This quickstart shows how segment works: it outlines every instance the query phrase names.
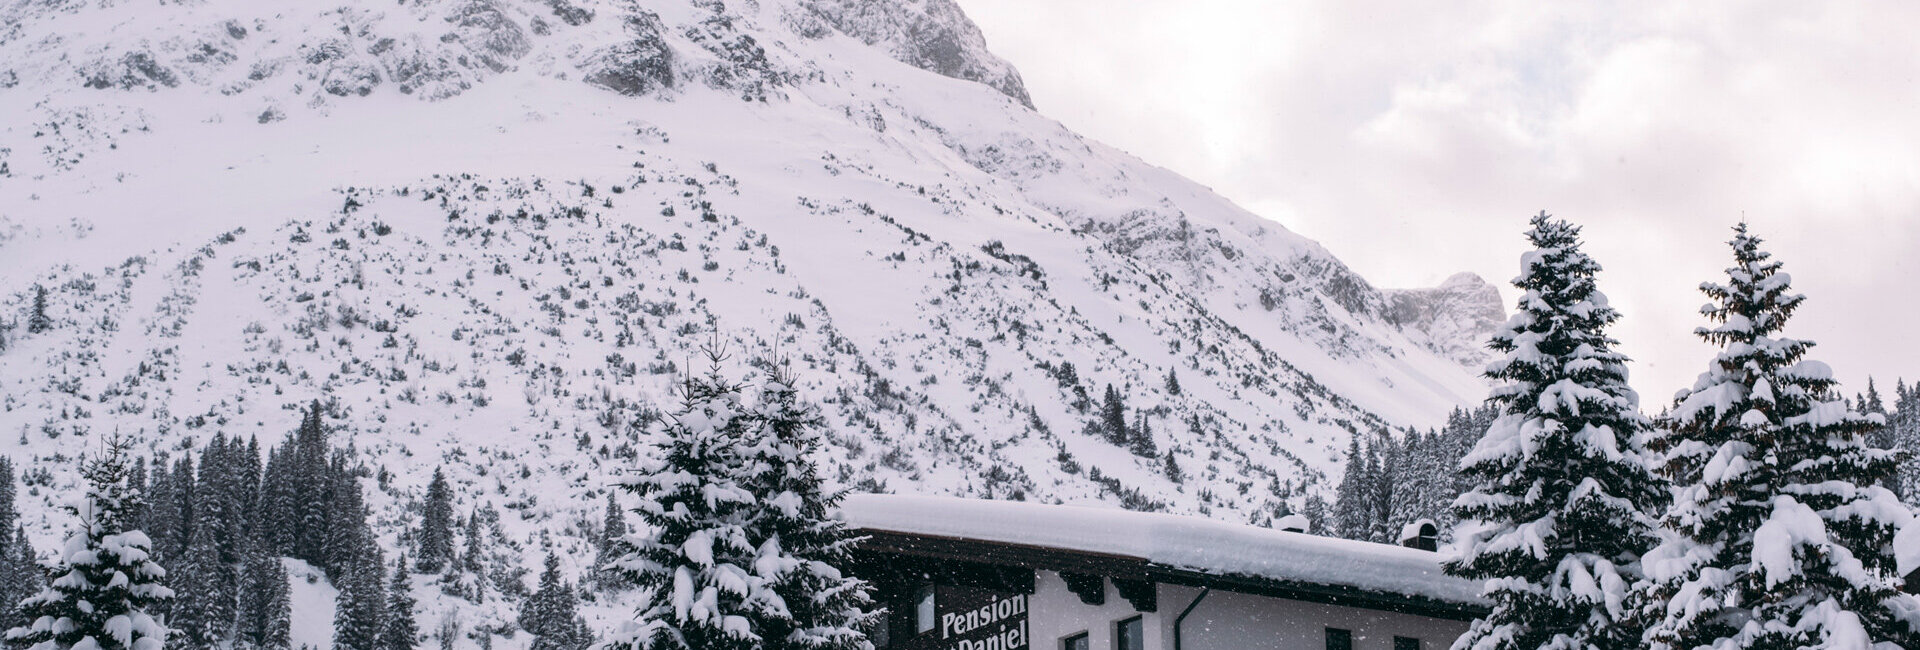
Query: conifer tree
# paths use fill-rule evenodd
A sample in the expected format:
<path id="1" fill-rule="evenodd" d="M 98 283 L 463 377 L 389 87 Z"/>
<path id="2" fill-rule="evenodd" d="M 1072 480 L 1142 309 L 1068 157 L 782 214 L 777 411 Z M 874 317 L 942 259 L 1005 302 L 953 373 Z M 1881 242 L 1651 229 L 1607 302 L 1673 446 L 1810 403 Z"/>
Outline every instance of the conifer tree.
<path id="1" fill-rule="evenodd" d="M 1364 486 L 1365 506 L 1367 510 L 1367 519 L 1372 524 L 1362 539 L 1375 542 L 1392 542 L 1395 531 L 1390 529 L 1390 521 L 1395 492 L 1393 482 L 1396 471 L 1398 450 L 1391 439 L 1382 433 L 1367 450 L 1367 466 L 1366 475 L 1369 479 Z"/>
<path id="2" fill-rule="evenodd" d="M 1920 457 L 1920 384 L 1910 387 L 1901 379 L 1896 385 L 1896 402 L 1890 425 L 1894 447 L 1908 458 L 1908 462 L 1902 463 L 1897 474 L 1896 492 L 1909 506 L 1920 507 L 1920 463 L 1913 460 Z"/>
<path id="3" fill-rule="evenodd" d="M 147 530 L 146 521 L 149 509 L 147 502 L 150 488 L 148 481 L 147 465 L 145 458 L 136 457 L 133 462 L 132 467 L 129 472 L 128 481 L 129 490 L 133 493 L 141 495 L 136 506 L 127 514 L 127 527 L 136 529 Z"/>
<path id="4" fill-rule="evenodd" d="M 19 514 L 16 504 L 16 475 L 11 459 L 5 456 L 0 456 L 0 559 L 9 556 L 8 550 L 12 540 L 4 534 L 19 525 Z"/>
<path id="5" fill-rule="evenodd" d="M 330 510 L 323 531 L 320 565 L 328 574 L 330 579 L 339 580 L 341 575 L 353 568 L 371 537 L 367 522 L 369 515 L 357 478 L 347 468 L 344 453 L 335 456 L 330 472 Z M 382 575 L 380 583 L 384 584 L 384 566 L 377 569 Z"/>
<path id="6" fill-rule="evenodd" d="M 1109 443 L 1119 446 L 1128 446 L 1130 437 L 1126 419 L 1127 409 L 1124 399 L 1112 384 L 1107 384 L 1100 409 L 1101 414 L 1100 425 L 1103 434 Z"/>
<path id="7" fill-rule="evenodd" d="M 1169 369 L 1165 384 L 1165 388 L 1168 393 L 1175 396 L 1181 395 L 1182 391 L 1175 369 Z"/>
<path id="8" fill-rule="evenodd" d="M 483 600 L 485 589 L 486 540 L 478 507 L 475 507 L 462 526 L 463 534 L 463 550 L 440 577 L 443 590 L 476 603 Z"/>
<path id="9" fill-rule="evenodd" d="M 235 535 L 235 546 L 232 551 L 236 557 L 243 551 L 242 545 L 255 539 L 255 531 L 258 526 L 259 500 L 263 471 L 257 437 L 250 436 L 244 447 L 237 436 L 231 439 L 230 454 L 236 461 L 230 478 L 231 499 L 234 510 L 233 530 Z"/>
<path id="10" fill-rule="evenodd" d="M 621 478 L 620 488 L 633 497 L 634 511 L 650 535 L 635 541 L 635 548 L 614 565 L 650 598 L 638 608 L 636 620 L 625 623 L 608 643 L 613 650 L 746 650 L 759 648 L 762 640 L 750 627 L 751 602 L 764 596 L 751 576 L 757 549 L 748 539 L 746 523 L 754 497 L 747 487 L 751 477 L 743 445 L 750 419 L 741 401 L 740 388 L 721 374 L 722 351 L 707 349 L 712 367 L 705 376 L 688 376 L 680 388 L 681 403 L 657 448 L 656 457 L 640 470 Z"/>
<path id="11" fill-rule="evenodd" d="M 1722 350 L 1690 390 L 1681 393 L 1663 424 L 1670 432 L 1658 446 L 1665 452 L 1661 470 L 1674 481 L 1676 502 L 1664 520 L 1669 540 L 1649 554 L 1646 562 L 1661 619 L 1646 634 L 1655 648 L 1815 648 L 1920 647 L 1920 603 L 1900 591 L 1890 542 L 1913 516 L 1880 482 L 1898 462 L 1898 453 L 1868 446 L 1865 436 L 1876 422 L 1846 408 L 1827 364 L 1806 358 L 1813 343 L 1780 335 L 1805 296 L 1791 292 L 1790 278 L 1743 223 L 1735 228 L 1727 283 L 1704 283 L 1700 289 L 1713 300 L 1701 310 L 1711 323 L 1695 334 Z"/>
<path id="12" fill-rule="evenodd" d="M 1397 532 L 1404 525 L 1424 519 L 1439 521 L 1441 512 L 1454 496 L 1446 493 L 1451 484 L 1451 471 L 1441 472 L 1438 466 L 1440 459 L 1437 435 L 1425 435 L 1418 432 L 1409 432 L 1393 474 L 1387 481 L 1395 487 L 1387 529 Z"/>
<path id="13" fill-rule="evenodd" d="M 412 594 L 412 588 L 405 558 L 403 556 L 396 562 L 387 599 L 387 611 L 384 629 L 380 638 L 379 650 L 414 650 L 418 645 L 420 632 L 414 613 L 416 602 Z"/>
<path id="14" fill-rule="evenodd" d="M 152 534 L 155 553 L 160 561 L 170 566 L 185 554 L 193 527 L 196 480 L 195 467 L 191 453 L 183 453 L 168 475 L 168 487 L 161 493 L 165 500 L 151 505 L 149 511 L 155 528 Z"/>
<path id="15" fill-rule="evenodd" d="M 758 549 L 753 571 L 767 587 L 764 604 L 749 615 L 767 650 L 866 650 L 871 647 L 864 633 L 876 619 L 866 582 L 841 572 L 850 562 L 851 545 L 857 541 L 831 513 L 844 494 L 826 489 L 813 456 L 820 449 L 824 422 L 816 409 L 799 399 L 793 377 L 782 364 L 770 373 L 762 389 L 755 414 L 759 436 L 751 450 L 756 472 L 748 486 L 760 498 L 749 521 L 747 535 Z"/>
<path id="16" fill-rule="evenodd" d="M 530 650 L 583 650 L 593 643 L 593 639 L 578 611 L 578 599 L 571 585 L 564 581 L 559 569 L 557 556 L 550 552 L 546 558 L 539 588 L 523 602 L 518 624 L 535 637 Z"/>
<path id="17" fill-rule="evenodd" d="M 139 495 L 128 490 L 128 442 L 116 437 L 107 441 L 105 450 L 84 462 L 81 471 L 87 485 L 83 506 L 70 507 L 69 512 L 80 519 L 81 527 L 68 541 L 48 587 L 21 604 L 29 624 L 10 630 L 6 636 L 19 647 L 28 650 L 161 650 L 170 630 L 150 612 L 153 605 L 174 595 L 163 583 L 167 572 L 150 558 L 150 541 L 144 532 L 123 527 L 127 517 L 137 508 Z"/>
<path id="18" fill-rule="evenodd" d="M 288 576 L 279 558 L 261 545 L 254 545 L 244 566 L 244 579 L 239 602 L 237 641 L 247 646 L 271 650 L 288 648 L 290 628 L 290 586 Z"/>
<path id="19" fill-rule="evenodd" d="M 1455 499 L 1471 487 L 1463 474 L 1457 471 L 1461 461 L 1483 435 L 1486 429 L 1477 425 L 1482 420 L 1476 417 L 1473 412 L 1463 408 L 1456 408 L 1440 433 L 1435 468 L 1442 478 L 1443 486 L 1438 497 L 1438 513 L 1435 517 L 1442 535 L 1450 538 L 1458 521 L 1451 506 Z M 1488 417 L 1484 420 L 1490 423 L 1492 418 Z"/>
<path id="20" fill-rule="evenodd" d="M 387 584 L 385 566 L 379 549 L 368 535 L 356 535 L 357 541 L 354 552 L 344 559 L 338 575 L 334 580 L 339 592 L 336 598 L 333 645 L 335 650 L 378 650 L 387 626 L 386 616 L 388 609 L 386 598 Z"/>
<path id="21" fill-rule="evenodd" d="M 290 465 L 295 457 L 293 438 L 290 434 L 285 442 L 270 452 L 262 476 L 255 519 L 261 543 L 275 555 L 292 555 L 295 536 L 299 532 L 296 514 L 298 496 Z"/>
<path id="22" fill-rule="evenodd" d="M 1134 455 L 1150 459 L 1157 455 L 1157 449 L 1145 411 L 1137 411 L 1135 419 L 1135 424 L 1129 432 L 1129 449 Z"/>
<path id="23" fill-rule="evenodd" d="M 1363 540 L 1370 535 L 1374 525 L 1370 501 L 1368 496 L 1373 479 L 1368 472 L 1365 453 L 1357 435 L 1351 439 L 1341 483 L 1337 487 L 1332 512 L 1332 532 L 1337 536 L 1348 539 Z"/>
<path id="24" fill-rule="evenodd" d="M 320 566 L 326 566 L 324 548 L 331 515 L 338 509 L 331 501 L 336 485 L 328 433 L 321 419 L 321 405 L 314 400 L 295 435 L 294 457 L 290 463 L 290 484 L 294 498 L 290 515 L 292 526 L 290 555 Z"/>
<path id="25" fill-rule="evenodd" d="M 52 321 L 47 312 L 47 291 L 43 285 L 35 284 L 34 289 L 34 296 L 26 320 L 27 332 L 32 333 L 41 333 L 50 330 L 53 325 Z"/>
<path id="26" fill-rule="evenodd" d="M 1177 485 L 1184 483 L 1185 477 L 1183 470 L 1178 463 L 1172 450 L 1170 449 L 1164 454 L 1162 472 L 1165 477 L 1171 482 Z"/>
<path id="27" fill-rule="evenodd" d="M 1599 265 L 1582 251 L 1578 228 L 1542 213 L 1532 219 L 1528 237 L 1535 249 L 1523 254 L 1521 275 L 1513 282 L 1522 292 L 1517 312 L 1493 338 L 1489 347 L 1504 356 L 1489 365 L 1487 376 L 1498 383 L 1487 402 L 1501 413 L 1460 465 L 1476 485 L 1453 504 L 1464 530 L 1456 533 L 1461 555 L 1445 563 L 1449 573 L 1484 582 L 1493 611 L 1474 622 L 1455 649 L 1628 648 L 1638 645 L 1640 621 L 1626 600 L 1632 585 L 1640 580 L 1640 556 L 1656 542 L 1654 514 L 1664 506 L 1665 486 L 1646 468 L 1643 445 L 1648 424 L 1638 411 L 1638 396 L 1628 387 L 1626 362 L 1605 330 L 1620 317 L 1594 284 Z"/>
<path id="28" fill-rule="evenodd" d="M 614 493 L 610 491 L 606 498 L 606 509 L 603 519 L 602 533 L 598 541 L 594 574 L 602 588 L 617 588 L 622 586 L 621 573 L 611 568 L 614 561 L 626 554 L 628 548 L 625 538 L 629 532 L 625 517 L 625 511 L 619 507 Z"/>
<path id="29" fill-rule="evenodd" d="M 428 573 L 437 572 L 450 561 L 454 552 L 452 524 L 452 492 L 441 469 L 436 468 L 427 491 L 419 537 L 419 555 L 416 566 L 419 571 Z"/>
<path id="30" fill-rule="evenodd" d="M 171 609 L 168 621 L 175 631 L 173 642 L 178 647 L 202 649 L 213 648 L 228 637 L 234 616 L 235 594 L 229 581 L 231 569 L 220 561 L 216 542 L 207 527 L 196 530 L 183 556 L 174 563 L 170 581 L 177 587 L 178 597 Z"/>
<path id="31" fill-rule="evenodd" d="M 5 639 L 5 631 L 30 624 L 21 605 L 26 598 L 38 593 L 45 588 L 45 576 L 37 562 L 36 553 L 22 526 L 17 526 L 0 560 L 0 592 L 6 600 L 0 602 L 0 639 Z M 6 538 L 5 530 L 0 530 L 0 538 Z"/>
<path id="32" fill-rule="evenodd" d="M 31 563 L 32 551 L 19 524 L 19 515 L 16 505 L 15 473 L 10 459 L 0 455 L 0 632 L 26 623 L 18 606 L 24 599 L 38 592 L 43 587 L 39 583 L 39 568 Z"/>

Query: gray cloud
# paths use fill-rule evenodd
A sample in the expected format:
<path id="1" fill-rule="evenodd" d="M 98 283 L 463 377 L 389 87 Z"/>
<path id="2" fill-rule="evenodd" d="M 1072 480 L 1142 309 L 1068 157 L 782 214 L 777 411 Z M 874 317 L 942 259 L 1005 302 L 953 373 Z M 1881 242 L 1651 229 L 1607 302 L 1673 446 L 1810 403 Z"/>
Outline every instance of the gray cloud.
<path id="1" fill-rule="evenodd" d="M 1591 251 L 1607 268 L 1602 285 L 1626 317 L 1616 333 L 1636 362 L 1636 383 L 1653 409 L 1700 372 L 1712 352 L 1691 336 L 1703 298 L 1693 288 L 1725 267 L 1727 228 L 1744 217 L 1764 236 L 1809 298 L 1788 334 L 1819 341 L 1815 356 L 1833 364 L 1850 390 L 1863 390 L 1866 376 L 1920 378 L 1920 262 L 1920 82 L 1920 40 L 1910 38 L 1920 5 L 1894 2 L 1619 3 L 1242 1 L 961 0 L 999 54 L 1021 67 L 1038 108 L 1073 128 L 1201 181 L 1248 207 L 1322 243 L 1371 279 L 1385 286 L 1425 286 L 1465 268 L 1500 283 L 1515 274 L 1525 217 L 1542 208 L 1586 226 Z"/>

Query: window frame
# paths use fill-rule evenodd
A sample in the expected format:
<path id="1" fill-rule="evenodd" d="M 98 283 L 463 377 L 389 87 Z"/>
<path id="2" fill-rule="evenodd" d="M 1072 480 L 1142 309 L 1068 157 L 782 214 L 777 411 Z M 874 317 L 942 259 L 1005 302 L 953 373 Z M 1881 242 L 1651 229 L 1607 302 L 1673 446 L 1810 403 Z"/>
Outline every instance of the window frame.
<path id="1" fill-rule="evenodd" d="M 1326 626 L 1324 632 L 1325 646 L 1326 650 L 1354 650 L 1353 632 L 1349 629 Z M 1343 643 L 1335 645 L 1335 638 L 1343 639 Z"/>
<path id="2" fill-rule="evenodd" d="M 1059 644 L 1060 650 L 1077 650 L 1073 643 L 1080 642 L 1078 648 L 1082 650 L 1092 650 L 1090 639 L 1090 633 L 1085 630 L 1070 634 L 1060 639 Z"/>
<path id="3" fill-rule="evenodd" d="M 914 629 L 913 636 L 917 637 L 935 632 L 939 626 L 938 619 L 938 605 L 937 586 L 931 583 L 926 583 L 917 588 L 913 593 Z M 926 618 L 923 622 L 921 617 L 924 612 Z M 925 612 L 921 607 L 925 602 Z"/>
<path id="4" fill-rule="evenodd" d="M 1393 638 L 1393 646 L 1394 650 L 1407 650 L 1407 644 L 1411 644 L 1411 650 L 1422 650 L 1423 646 L 1421 638 L 1395 635 Z"/>
<path id="5" fill-rule="evenodd" d="M 1113 625 L 1113 650 L 1129 650 L 1123 643 L 1123 630 L 1130 624 L 1138 624 L 1138 643 L 1141 650 L 1146 649 L 1144 621 L 1143 615 L 1136 615 L 1116 621 Z"/>

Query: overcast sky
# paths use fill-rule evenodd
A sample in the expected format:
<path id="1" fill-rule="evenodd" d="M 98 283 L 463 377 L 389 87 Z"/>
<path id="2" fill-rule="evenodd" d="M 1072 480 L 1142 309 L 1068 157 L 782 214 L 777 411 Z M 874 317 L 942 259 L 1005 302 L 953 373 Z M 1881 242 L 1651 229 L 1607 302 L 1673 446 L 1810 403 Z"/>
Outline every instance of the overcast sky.
<path id="1" fill-rule="evenodd" d="M 1250 209 L 1322 243 L 1380 287 L 1427 286 L 1465 269 L 1502 285 L 1510 305 L 1526 217 L 1542 209 L 1585 226 L 1589 250 L 1605 268 L 1600 283 L 1624 317 L 1614 333 L 1636 362 L 1634 383 L 1651 411 L 1700 373 L 1713 352 L 1696 338 L 1701 281 L 1723 277 L 1730 227 L 1745 216 L 1809 297 L 1787 332 L 1820 343 L 1811 356 L 1832 363 L 1849 393 L 1865 389 L 1865 378 L 1920 377 L 1920 184 L 1920 3 L 1377 2 L 1238 0 L 958 0 L 985 32 L 991 49 L 1021 69 L 1038 110 L 1081 132 L 1202 182 Z"/>

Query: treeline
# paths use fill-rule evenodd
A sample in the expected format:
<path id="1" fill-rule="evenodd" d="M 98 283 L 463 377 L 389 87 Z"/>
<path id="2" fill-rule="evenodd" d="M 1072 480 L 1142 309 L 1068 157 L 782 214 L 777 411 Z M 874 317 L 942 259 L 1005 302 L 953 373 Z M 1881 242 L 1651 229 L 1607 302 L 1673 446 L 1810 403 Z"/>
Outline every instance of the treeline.
<path id="1" fill-rule="evenodd" d="M 335 647 L 359 650 L 410 650 L 419 644 L 405 571 L 398 567 L 390 585 L 380 546 L 371 529 L 357 471 L 346 453 L 331 447 L 318 402 L 305 411 L 302 424 L 262 461 L 258 441 L 217 434 L 199 450 L 185 449 L 176 460 L 131 458 L 126 442 L 115 438 L 101 455 L 83 462 L 89 505 L 74 512 L 84 526 L 51 569 L 56 575 L 86 568 L 87 548 L 118 547 L 127 562 L 158 567 L 152 582 L 165 588 L 166 598 L 152 597 L 139 608 L 171 628 L 166 645 L 181 648 L 291 648 L 291 583 L 282 558 L 299 559 L 323 570 L 340 592 Z M 50 583 L 21 529 L 3 549 L 7 561 L 0 571 L 0 622 L 10 629 L 30 630 L 35 616 L 58 610 L 57 604 L 125 600 L 108 581 L 66 591 Z M 0 526 L 18 527 L 11 464 L 0 458 Z M 67 611 L 81 632 L 91 622 L 106 624 L 106 618 Z M 69 645 L 80 631 L 59 635 Z"/>
<path id="2" fill-rule="evenodd" d="M 1306 514 L 1321 527 L 1316 532 L 1348 539 L 1395 544 L 1406 525 L 1423 520 L 1434 520 L 1444 540 L 1449 540 L 1456 520 L 1451 507 L 1455 499 L 1472 485 L 1460 471 L 1460 460 L 1486 432 L 1498 412 L 1485 404 L 1473 410 L 1455 409 L 1442 429 L 1425 432 L 1407 431 L 1397 437 L 1384 433 L 1355 437 L 1350 445 L 1333 505 L 1328 512 Z M 1892 403 L 1885 400 L 1871 378 L 1865 391 L 1845 401 L 1849 409 L 1883 420 L 1871 428 L 1866 437 L 1872 447 L 1904 451 L 1909 458 L 1920 459 L 1920 385 L 1909 386 L 1905 379 L 1897 380 Z M 1884 484 L 1911 507 L 1920 508 L 1920 462 L 1904 462 Z"/>
<path id="3" fill-rule="evenodd" d="M 1496 411 L 1484 406 L 1476 410 L 1455 409 L 1442 429 L 1428 432 L 1408 431 L 1398 439 L 1384 433 L 1366 437 L 1368 444 L 1362 445 L 1362 436 L 1356 436 L 1350 444 L 1342 481 L 1336 489 L 1331 513 L 1307 513 L 1309 519 L 1319 520 L 1320 533 L 1351 539 L 1395 544 L 1405 525 L 1431 519 L 1446 538 L 1455 520 L 1450 509 L 1454 499 L 1471 486 L 1457 470 L 1459 462 L 1479 439 L 1493 419 Z"/>
<path id="4" fill-rule="evenodd" d="M 420 573 L 447 595 L 478 603 L 491 596 L 519 602 L 519 616 L 505 628 L 476 628 L 472 636 L 484 649 L 515 625 L 532 636 L 532 650 L 582 650 L 599 642 L 577 610 L 586 582 L 601 590 L 638 589 L 649 596 L 632 623 L 613 632 L 614 648 L 861 649 L 876 619 L 866 583 L 843 573 L 854 540 L 831 512 L 841 493 L 828 491 L 811 457 L 821 446 L 824 425 L 816 409 L 798 399 L 791 377 L 771 367 L 754 404 L 717 371 L 724 354 L 713 352 L 716 371 L 684 382 L 681 407 L 658 443 L 656 456 L 620 482 L 638 504 L 625 508 L 609 493 L 594 572 L 577 584 L 561 573 L 558 555 L 548 552 L 535 589 L 528 591 L 519 547 L 501 533 L 497 510 L 476 507 L 464 518 L 456 514 L 454 489 L 438 468 L 417 506 L 418 523 L 400 531 L 398 548 L 413 552 L 388 559 L 372 528 L 361 480 L 370 473 L 330 442 L 320 403 L 307 408 L 301 425 L 262 459 L 259 443 L 218 434 L 203 447 L 149 462 L 131 457 L 128 442 L 114 437 L 100 455 L 82 460 L 87 504 L 71 511 L 81 524 L 54 562 L 39 568 L 14 509 L 13 466 L 0 457 L 0 527 L 16 530 L 0 547 L 0 620 L 21 648 L 152 648 L 163 637 L 167 647 L 218 650 L 288 649 L 292 644 L 289 558 L 318 568 L 337 590 L 331 646 L 339 650 L 413 650 L 422 640 L 414 591 Z M 433 631 L 442 649 L 451 648 L 461 632 L 450 618 Z M 625 518 L 631 513 L 643 520 L 645 534 L 630 534 Z M 699 616 L 683 616 L 697 600 Z"/>

